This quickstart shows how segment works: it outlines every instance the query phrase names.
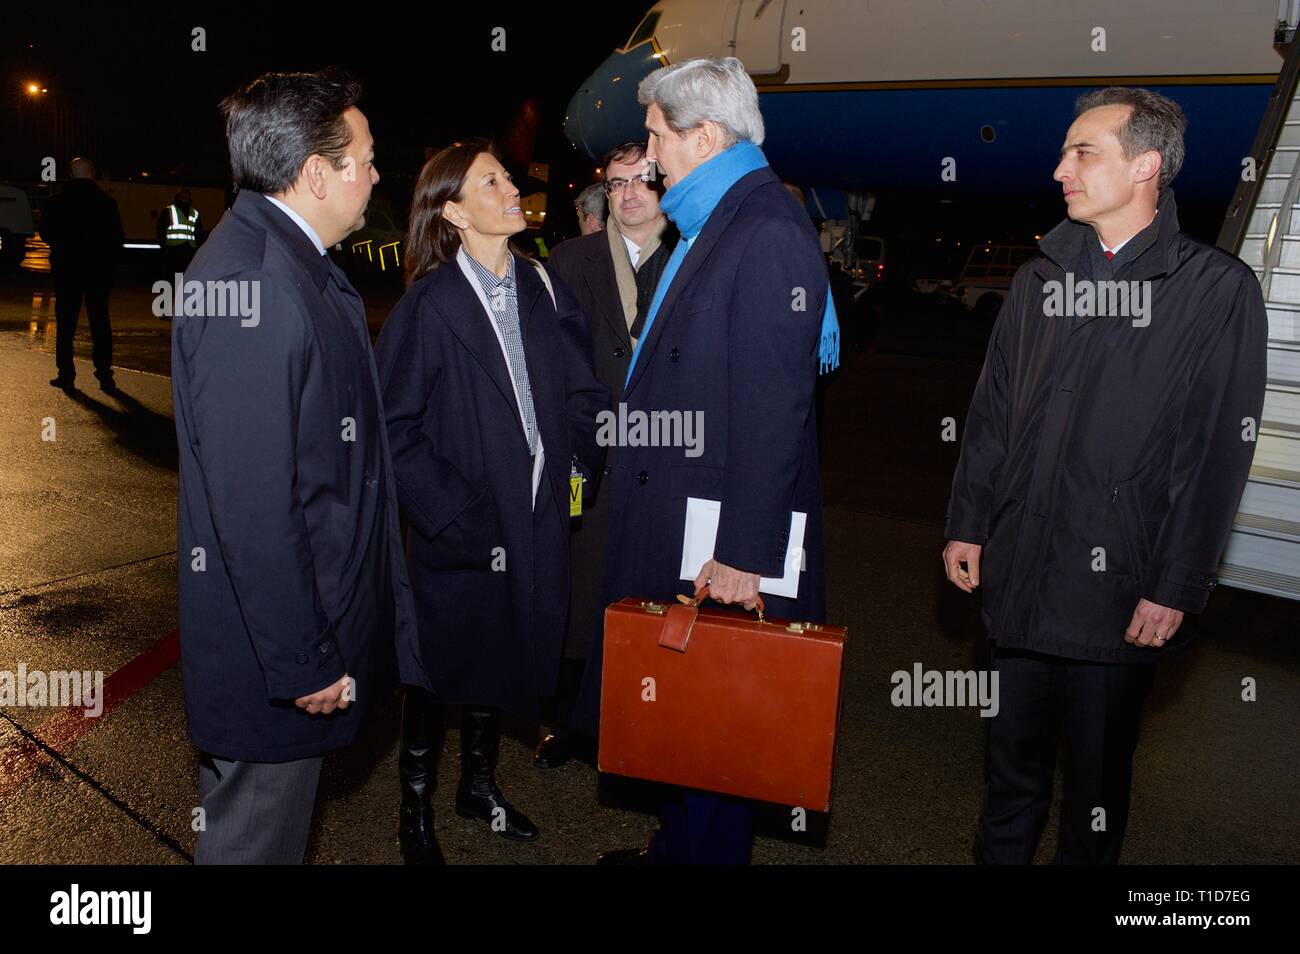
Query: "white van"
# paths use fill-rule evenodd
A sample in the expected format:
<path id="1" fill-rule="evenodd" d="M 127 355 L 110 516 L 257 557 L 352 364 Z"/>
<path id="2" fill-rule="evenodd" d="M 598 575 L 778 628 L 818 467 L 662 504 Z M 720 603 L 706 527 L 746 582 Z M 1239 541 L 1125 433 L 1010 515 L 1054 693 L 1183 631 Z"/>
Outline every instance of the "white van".
<path id="1" fill-rule="evenodd" d="M 0 271 L 11 271 L 17 269 L 25 254 L 26 239 L 35 234 L 35 229 L 30 202 L 26 192 L 17 187 L 0 184 Z"/>

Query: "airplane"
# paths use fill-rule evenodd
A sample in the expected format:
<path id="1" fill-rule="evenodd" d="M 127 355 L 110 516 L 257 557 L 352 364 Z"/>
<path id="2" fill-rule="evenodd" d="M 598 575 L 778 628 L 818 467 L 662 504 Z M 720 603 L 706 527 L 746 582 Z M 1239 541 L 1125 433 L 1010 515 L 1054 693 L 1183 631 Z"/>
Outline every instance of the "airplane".
<path id="1" fill-rule="evenodd" d="M 765 153 L 777 174 L 797 184 L 858 194 L 890 192 L 977 195 L 1057 195 L 1061 187 L 1051 179 L 1078 95 L 1105 85 L 1152 87 L 1179 102 L 1188 117 L 1186 162 L 1174 185 L 1180 201 L 1228 202 L 1283 63 L 1274 43 L 1295 2 L 1272 0 L 1012 0 L 661 0 L 649 10 L 622 47 L 612 52 L 574 94 L 566 109 L 565 130 L 570 142 L 596 160 L 618 142 L 644 138 L 644 109 L 635 100 L 639 81 L 659 67 L 697 57 L 738 56 L 756 83 L 766 127 Z"/>

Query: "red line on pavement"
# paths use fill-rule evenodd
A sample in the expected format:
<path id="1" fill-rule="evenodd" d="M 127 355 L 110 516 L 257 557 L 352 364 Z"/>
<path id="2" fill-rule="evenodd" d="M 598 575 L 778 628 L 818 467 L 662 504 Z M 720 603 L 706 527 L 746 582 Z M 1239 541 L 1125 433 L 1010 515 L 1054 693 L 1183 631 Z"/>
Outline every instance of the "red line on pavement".
<path id="1" fill-rule="evenodd" d="M 102 691 L 102 712 L 97 717 L 86 717 L 82 705 L 62 709 L 40 724 L 32 733 L 39 742 L 57 752 L 63 753 L 98 725 L 107 716 L 129 698 L 179 661 L 180 653 L 178 630 L 174 629 L 104 679 Z M 18 741 L 0 750 L 0 798 L 8 795 L 34 776 L 39 765 L 48 760 L 47 752 L 24 735 Z"/>

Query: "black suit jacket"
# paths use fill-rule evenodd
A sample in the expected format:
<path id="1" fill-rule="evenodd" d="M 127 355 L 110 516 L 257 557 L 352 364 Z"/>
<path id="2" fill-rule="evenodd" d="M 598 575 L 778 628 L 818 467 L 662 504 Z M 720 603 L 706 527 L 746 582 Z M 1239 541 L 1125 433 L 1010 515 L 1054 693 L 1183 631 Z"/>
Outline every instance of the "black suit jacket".
<path id="1" fill-rule="evenodd" d="M 622 307 L 607 232 L 603 231 L 565 241 L 552 250 L 547 267 L 554 274 L 558 275 L 573 292 L 590 323 L 592 332 L 592 348 L 597 375 L 610 391 L 613 405 L 620 400 L 633 349 Z M 675 246 L 679 233 L 669 224 L 655 253 L 636 274 L 638 297 L 638 323 L 643 323 L 660 276 Z"/>

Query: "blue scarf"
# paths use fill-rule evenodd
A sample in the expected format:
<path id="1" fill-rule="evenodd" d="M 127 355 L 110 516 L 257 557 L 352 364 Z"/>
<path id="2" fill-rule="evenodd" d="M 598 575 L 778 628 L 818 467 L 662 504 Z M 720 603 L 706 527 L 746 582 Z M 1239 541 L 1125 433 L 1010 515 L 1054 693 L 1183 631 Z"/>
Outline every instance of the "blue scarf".
<path id="1" fill-rule="evenodd" d="M 681 236 L 659 280 L 645 324 L 630 362 L 625 385 L 630 379 L 640 353 L 668 290 L 688 251 L 689 245 L 698 235 L 721 199 L 741 177 L 768 164 L 760 148 L 748 141 L 741 141 L 702 164 L 666 191 L 659 206 L 676 226 Z M 820 373 L 837 368 L 839 361 L 839 327 L 833 300 L 828 286 L 820 334 L 819 355 Z"/>

